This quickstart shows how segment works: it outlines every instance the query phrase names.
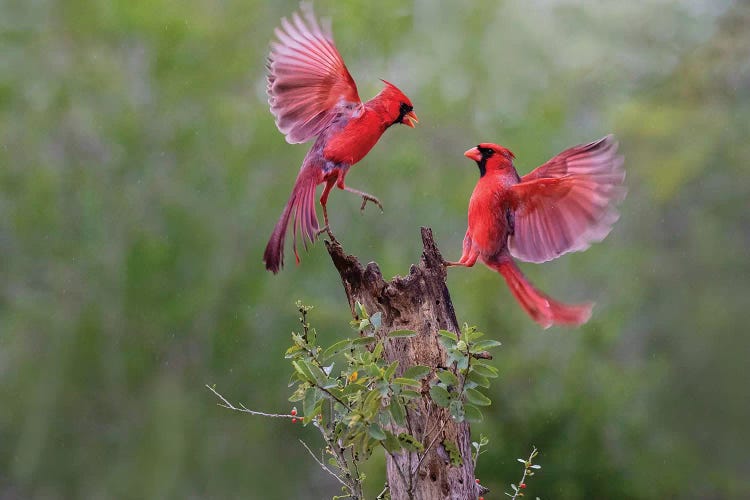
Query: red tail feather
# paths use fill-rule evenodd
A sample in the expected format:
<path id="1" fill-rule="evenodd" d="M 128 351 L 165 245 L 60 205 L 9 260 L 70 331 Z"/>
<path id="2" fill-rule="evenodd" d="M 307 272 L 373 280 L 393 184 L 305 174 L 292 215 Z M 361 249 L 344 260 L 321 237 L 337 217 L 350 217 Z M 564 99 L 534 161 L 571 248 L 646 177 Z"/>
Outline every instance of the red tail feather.
<path id="1" fill-rule="evenodd" d="M 576 326 L 587 322 L 591 315 L 593 303 L 588 303 L 577 305 L 569 305 L 556 301 L 535 288 L 526 278 L 512 260 L 508 259 L 497 263 L 487 263 L 491 268 L 499 272 L 505 279 L 511 291 L 517 300 L 530 317 L 545 329 L 555 324 Z"/>
<path id="2" fill-rule="evenodd" d="M 313 243 L 319 228 L 315 207 L 315 190 L 320 181 L 320 169 L 308 167 L 306 164 L 300 171 L 288 201 L 272 233 L 264 253 L 263 261 L 265 262 L 267 270 L 277 273 L 283 267 L 284 259 L 283 252 L 286 233 L 290 218 L 294 213 L 293 234 L 293 246 L 296 260 L 299 264 L 299 258 L 296 246 L 298 229 L 300 231 L 303 243 L 306 249 L 308 241 Z"/>

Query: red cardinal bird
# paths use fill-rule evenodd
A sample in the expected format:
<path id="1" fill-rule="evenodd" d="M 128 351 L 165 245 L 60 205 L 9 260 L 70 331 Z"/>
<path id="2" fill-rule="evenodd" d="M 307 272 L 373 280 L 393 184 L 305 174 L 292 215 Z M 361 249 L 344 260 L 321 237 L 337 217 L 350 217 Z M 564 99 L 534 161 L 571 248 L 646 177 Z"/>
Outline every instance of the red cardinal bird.
<path id="1" fill-rule="evenodd" d="M 531 318 L 546 329 L 554 324 L 577 325 L 585 323 L 590 317 L 593 304 L 569 305 L 558 302 L 533 287 L 514 262 L 513 257 L 530 262 L 540 263 L 551 260 L 567 252 L 581 251 L 606 237 L 619 216 L 613 205 L 625 197 L 623 159 L 617 152 L 618 145 L 613 136 L 609 135 L 595 142 L 573 147 L 561 153 L 523 177 L 519 176 L 513 164 L 514 154 L 504 147 L 489 143 L 483 143 L 465 152 L 465 156 L 476 161 L 480 172 L 480 178 L 470 199 L 468 215 L 468 228 L 463 244 L 463 252 L 459 262 L 446 262 L 447 266 L 473 266 L 478 258 L 504 277 L 512 293 Z"/>
<path id="2" fill-rule="evenodd" d="M 294 254 L 299 263 L 296 245 L 297 231 L 301 232 L 304 245 L 311 243 L 320 232 L 315 209 L 315 192 L 318 184 L 326 184 L 321 197 L 325 225 L 324 230 L 328 230 L 327 199 L 333 187 L 352 192 L 362 197 L 362 210 L 368 200 L 383 208 L 375 196 L 347 187 L 343 181 L 350 167 L 361 160 L 373 147 L 388 127 L 399 123 L 413 127 L 418 120 L 410 101 L 396 86 L 384 81 L 385 87 L 377 96 L 365 103 L 361 102 L 356 85 L 335 46 L 329 25 L 320 26 L 309 4 L 302 4 L 300 13 L 293 13 L 291 22 L 284 17 L 275 32 L 278 41 L 272 41 L 268 64 L 269 73 L 267 89 L 270 107 L 278 128 L 290 143 L 301 143 L 317 137 L 303 162 L 288 201 L 275 227 L 265 250 L 263 259 L 267 269 L 275 273 L 283 266 L 283 249 L 287 226 L 293 214 Z"/>

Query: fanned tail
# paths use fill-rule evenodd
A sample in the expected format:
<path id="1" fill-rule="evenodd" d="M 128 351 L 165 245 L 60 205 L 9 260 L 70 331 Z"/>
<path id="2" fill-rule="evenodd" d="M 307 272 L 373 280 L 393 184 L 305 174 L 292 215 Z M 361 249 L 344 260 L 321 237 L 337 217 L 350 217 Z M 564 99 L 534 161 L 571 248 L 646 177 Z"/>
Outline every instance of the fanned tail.
<path id="1" fill-rule="evenodd" d="M 522 307 L 533 320 L 546 329 L 555 324 L 573 326 L 584 324 L 590 317 L 594 303 L 587 303 L 576 305 L 566 304 L 556 301 L 534 287 L 526 278 L 513 260 L 508 258 L 494 263 L 487 263 L 490 267 L 500 273 L 505 279 L 511 291 Z"/>
<path id="2" fill-rule="evenodd" d="M 315 193 L 319 180 L 319 170 L 309 166 L 304 166 L 299 173 L 288 201 L 272 233 L 265 250 L 263 258 L 267 270 L 276 273 L 283 267 L 284 261 L 283 251 L 287 228 L 290 218 L 294 215 L 293 230 L 293 246 L 296 262 L 300 261 L 296 246 L 298 230 L 300 233 L 306 250 L 308 244 L 313 242 L 319 229 L 315 206 Z"/>

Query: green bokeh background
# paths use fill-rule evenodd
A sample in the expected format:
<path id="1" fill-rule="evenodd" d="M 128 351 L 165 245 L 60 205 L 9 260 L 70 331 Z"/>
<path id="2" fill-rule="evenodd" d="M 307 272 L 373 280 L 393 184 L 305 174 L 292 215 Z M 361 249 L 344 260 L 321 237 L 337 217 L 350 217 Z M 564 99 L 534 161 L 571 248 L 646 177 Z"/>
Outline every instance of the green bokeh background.
<path id="1" fill-rule="evenodd" d="M 203 384 L 215 384 L 224 395 L 258 410 L 286 412 L 288 366 L 281 356 L 296 325 L 295 299 L 315 305 L 312 320 L 327 343 L 350 334 L 344 293 L 322 245 L 316 244 L 297 267 L 287 251 L 287 268 L 277 277 L 264 271 L 260 256 L 308 147 L 287 145 L 274 126 L 265 98 L 264 60 L 274 25 L 298 6 L 294 1 L 210 0 L 0 0 L 0 499 L 123 498 L 328 498 L 339 491 L 297 441 L 320 444 L 314 430 L 222 410 Z M 563 300 L 597 300 L 593 319 L 581 329 L 540 331 L 519 309 L 499 276 L 482 267 L 450 271 L 449 283 L 458 316 L 504 343 L 494 362 L 501 372 L 484 422 L 472 430 L 490 436 L 490 449 L 479 461 L 478 475 L 492 491 L 486 499 L 501 498 L 521 472 L 515 459 L 537 445 L 543 470 L 531 481 L 526 494 L 543 498 L 750 498 L 748 362 L 750 346 L 746 316 L 750 299 L 750 4 L 723 0 L 609 2 L 536 0 L 455 2 L 317 1 L 317 13 L 333 19 L 336 41 L 365 99 L 380 91 L 379 77 L 394 82 L 410 96 L 422 123 L 415 130 L 395 126 L 346 179 L 350 185 L 379 195 L 386 208 L 359 213 L 359 199 L 336 191 L 330 201 L 332 225 L 345 247 L 365 261 L 378 260 L 385 276 L 405 273 L 420 253 L 419 225 L 431 226 L 446 257 L 457 258 L 465 228 L 467 201 L 478 173 L 461 152 L 480 141 L 498 142 L 514 150 L 522 174 L 566 147 L 615 132 L 625 156 L 629 191 L 619 222 L 604 243 L 544 265 L 522 267 L 540 288 Z M 376 456 L 367 468 L 370 493 L 383 487 L 384 459 Z"/>

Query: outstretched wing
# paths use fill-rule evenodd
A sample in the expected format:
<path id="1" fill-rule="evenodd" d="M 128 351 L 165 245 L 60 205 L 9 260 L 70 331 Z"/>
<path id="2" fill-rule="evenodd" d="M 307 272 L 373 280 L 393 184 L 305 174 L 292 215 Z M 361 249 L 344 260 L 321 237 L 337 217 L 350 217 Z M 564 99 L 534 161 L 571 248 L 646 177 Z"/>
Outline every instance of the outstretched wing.
<path id="1" fill-rule="evenodd" d="M 602 240 L 610 232 L 612 224 L 619 218 L 615 205 L 625 197 L 623 157 L 617 154 L 618 143 L 611 134 L 600 140 L 568 149 L 521 178 L 521 182 L 511 188 L 516 202 L 514 234 L 509 238 L 509 247 L 512 255 L 522 260 L 537 263 L 551 260 L 565 253 L 584 250 L 594 243 Z"/>
<path id="2" fill-rule="evenodd" d="M 328 22 L 323 28 L 318 22 L 309 3 L 301 4 L 301 13 L 295 12 L 290 21 L 282 17 L 281 26 L 274 30 L 278 40 L 272 42 L 268 62 L 268 91 L 270 108 L 278 128 L 286 137 L 288 143 L 306 142 L 320 133 L 331 121 L 340 110 L 346 110 L 350 112 L 362 106 L 355 83 L 347 69 L 334 43 Z"/>

